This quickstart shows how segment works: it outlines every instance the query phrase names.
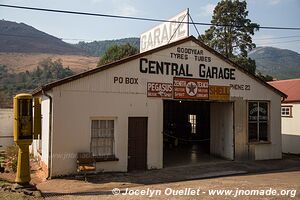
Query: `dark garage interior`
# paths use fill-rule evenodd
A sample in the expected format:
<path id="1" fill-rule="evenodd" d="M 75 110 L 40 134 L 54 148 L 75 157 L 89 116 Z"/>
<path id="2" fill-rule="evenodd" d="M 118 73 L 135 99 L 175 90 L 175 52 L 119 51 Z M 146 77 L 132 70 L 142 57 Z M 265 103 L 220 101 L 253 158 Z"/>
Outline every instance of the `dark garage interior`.
<path id="1" fill-rule="evenodd" d="M 164 131 L 164 136 L 163 163 L 164 167 L 165 167 L 194 164 L 202 161 L 205 162 L 213 158 L 210 154 L 210 102 L 204 101 L 186 101 L 164 100 L 163 104 L 164 112 L 164 125 L 163 123 Z"/>

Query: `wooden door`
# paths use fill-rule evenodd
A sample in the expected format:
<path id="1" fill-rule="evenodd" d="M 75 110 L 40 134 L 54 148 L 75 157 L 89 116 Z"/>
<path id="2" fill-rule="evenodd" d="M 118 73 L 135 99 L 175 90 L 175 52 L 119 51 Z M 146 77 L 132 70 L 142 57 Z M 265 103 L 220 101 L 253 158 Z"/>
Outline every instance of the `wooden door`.
<path id="1" fill-rule="evenodd" d="M 235 160 L 253 160 L 255 151 L 254 150 L 253 145 L 248 145 L 247 128 L 248 124 L 247 123 L 247 101 L 246 101 L 241 98 L 235 98 L 234 107 L 234 123 L 235 131 L 234 136 L 235 136 L 234 140 L 235 146 Z"/>
<path id="2" fill-rule="evenodd" d="M 146 117 L 129 117 L 128 120 L 128 171 L 137 170 L 146 170 L 147 168 L 147 127 L 148 118 Z"/>

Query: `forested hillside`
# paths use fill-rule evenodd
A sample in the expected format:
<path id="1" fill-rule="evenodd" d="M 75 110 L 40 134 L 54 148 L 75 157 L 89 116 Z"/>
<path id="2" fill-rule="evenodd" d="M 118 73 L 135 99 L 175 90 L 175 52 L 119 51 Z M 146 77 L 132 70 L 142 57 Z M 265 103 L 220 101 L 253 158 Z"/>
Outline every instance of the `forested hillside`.
<path id="1" fill-rule="evenodd" d="M 95 56 L 102 56 L 106 50 L 110 47 L 114 45 L 124 45 L 128 43 L 128 44 L 139 49 L 140 42 L 139 38 L 123 38 L 125 39 L 111 40 L 100 41 L 86 42 L 78 42 L 80 43 L 73 45 L 76 47 L 81 49 L 86 52 L 90 55 Z"/>
<path id="2" fill-rule="evenodd" d="M 290 50 L 271 47 L 258 47 L 249 53 L 249 57 L 250 57 L 256 61 L 257 69 L 259 71 L 264 74 L 267 74 L 273 76 L 274 78 L 281 79 L 299 78 L 300 76 L 300 54 L 296 52 Z"/>
<path id="3" fill-rule="evenodd" d="M 13 73 L 9 72 L 6 66 L 0 64 L 0 107 L 12 107 L 12 100 L 13 96 L 19 93 L 26 92 L 31 92 L 36 88 L 44 84 L 48 83 L 70 76 L 74 74 L 74 72 L 68 68 L 64 68 L 60 60 L 51 61 L 51 59 L 47 59 L 40 62 L 36 68 L 36 69 L 30 72 L 29 71 L 17 73 Z"/>

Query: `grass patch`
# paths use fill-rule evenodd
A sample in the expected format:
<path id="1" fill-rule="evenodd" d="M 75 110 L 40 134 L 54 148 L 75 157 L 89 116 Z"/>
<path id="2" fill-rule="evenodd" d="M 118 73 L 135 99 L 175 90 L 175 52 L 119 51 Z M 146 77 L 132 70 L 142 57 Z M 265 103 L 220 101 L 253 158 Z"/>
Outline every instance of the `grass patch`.
<path id="1" fill-rule="evenodd" d="M 9 183 L 3 180 L 0 180 L 0 186 L 7 184 L 9 184 Z"/>

